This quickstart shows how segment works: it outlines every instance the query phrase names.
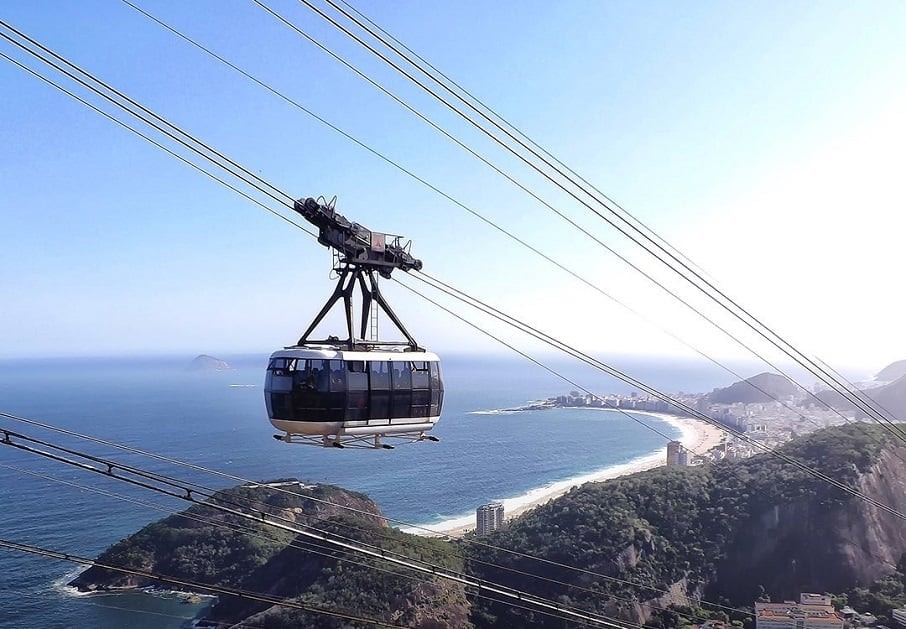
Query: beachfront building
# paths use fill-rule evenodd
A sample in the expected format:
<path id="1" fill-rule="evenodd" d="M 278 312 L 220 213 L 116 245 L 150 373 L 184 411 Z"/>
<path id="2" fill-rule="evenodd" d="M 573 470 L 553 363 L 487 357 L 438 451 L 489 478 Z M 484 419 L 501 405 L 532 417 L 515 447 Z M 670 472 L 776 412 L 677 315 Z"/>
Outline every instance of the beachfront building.
<path id="1" fill-rule="evenodd" d="M 482 505 L 476 511 L 476 530 L 479 535 L 487 534 L 502 527 L 504 519 L 504 508 L 503 504 L 498 502 Z"/>
<path id="2" fill-rule="evenodd" d="M 906 627 L 906 607 L 892 610 L 892 618 L 898 625 L 902 627 Z"/>
<path id="3" fill-rule="evenodd" d="M 799 602 L 787 601 L 782 603 L 760 602 L 755 602 L 756 629 L 843 629 L 844 623 L 843 617 L 836 612 L 831 604 L 831 596 L 807 593 L 801 593 Z"/>
<path id="4" fill-rule="evenodd" d="M 688 452 L 680 441 L 672 441 L 668 443 L 667 450 L 666 464 L 668 467 L 673 466 L 684 466 L 688 465 Z"/>

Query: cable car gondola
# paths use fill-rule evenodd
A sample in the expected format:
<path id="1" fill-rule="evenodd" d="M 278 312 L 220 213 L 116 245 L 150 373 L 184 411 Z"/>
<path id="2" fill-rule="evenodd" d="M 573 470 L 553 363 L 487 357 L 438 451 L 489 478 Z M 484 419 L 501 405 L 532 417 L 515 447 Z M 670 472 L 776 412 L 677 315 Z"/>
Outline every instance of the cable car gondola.
<path id="1" fill-rule="evenodd" d="M 440 418 L 445 393 L 438 355 L 419 347 L 380 293 L 376 274 L 388 278 L 394 269 L 421 270 L 422 262 L 411 256 L 399 237 L 370 231 L 335 212 L 332 205 L 309 199 L 295 201 L 294 209 L 319 228 L 318 242 L 335 250 L 335 270 L 339 275 L 336 289 L 296 344 L 276 351 L 270 356 L 264 389 L 267 411 L 271 424 L 283 433 L 274 438 L 291 443 L 305 443 L 330 447 L 357 447 L 393 448 L 384 439 L 411 441 L 438 441 L 428 433 Z M 333 336 L 323 340 L 309 340 L 310 334 L 340 299 L 344 302 L 348 337 L 345 341 Z M 382 309 L 405 337 L 405 341 L 365 340 L 372 306 Z M 361 293 L 361 335 L 355 338 L 352 296 L 357 285 Z"/>

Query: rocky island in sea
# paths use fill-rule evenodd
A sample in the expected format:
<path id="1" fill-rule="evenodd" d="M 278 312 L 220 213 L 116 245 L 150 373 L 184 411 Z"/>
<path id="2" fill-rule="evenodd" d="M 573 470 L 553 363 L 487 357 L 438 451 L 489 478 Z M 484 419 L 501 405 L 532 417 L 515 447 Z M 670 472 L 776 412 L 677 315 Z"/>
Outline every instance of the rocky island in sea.
<path id="1" fill-rule="evenodd" d="M 192 371 L 226 371 L 233 370 L 233 367 L 226 361 L 206 354 L 202 354 L 195 357 L 189 364 L 187 368 Z"/>

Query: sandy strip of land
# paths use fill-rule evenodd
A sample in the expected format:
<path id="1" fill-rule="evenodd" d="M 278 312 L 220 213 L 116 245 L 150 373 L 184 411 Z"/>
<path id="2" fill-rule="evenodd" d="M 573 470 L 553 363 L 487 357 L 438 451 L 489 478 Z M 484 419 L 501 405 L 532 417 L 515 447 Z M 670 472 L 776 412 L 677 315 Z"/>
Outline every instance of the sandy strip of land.
<path id="1" fill-rule="evenodd" d="M 588 482 L 599 482 L 659 467 L 666 464 L 666 447 L 656 452 L 625 463 L 608 467 L 593 473 L 571 479 L 533 490 L 524 496 L 504 501 L 507 520 L 517 517 L 532 509 L 567 493 L 570 489 Z M 720 444 L 725 433 L 721 430 L 701 420 L 658 413 L 633 412 L 638 415 L 649 415 L 668 422 L 681 430 L 683 435 L 679 439 L 688 450 L 695 454 L 703 454 L 712 448 Z M 463 517 L 453 526 L 428 527 L 432 532 L 420 529 L 410 531 L 417 534 L 457 537 L 475 528 L 474 515 L 470 524 L 461 524 Z"/>

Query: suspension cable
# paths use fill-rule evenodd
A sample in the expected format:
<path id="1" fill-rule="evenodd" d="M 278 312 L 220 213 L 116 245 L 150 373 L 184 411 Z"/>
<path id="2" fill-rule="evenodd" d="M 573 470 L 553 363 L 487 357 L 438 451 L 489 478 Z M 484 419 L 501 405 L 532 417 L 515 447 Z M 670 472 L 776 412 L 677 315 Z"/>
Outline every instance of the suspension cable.
<path id="1" fill-rule="evenodd" d="M 183 33 L 128 0 L 120 0 L 143 16 L 227 66 L 344 137 L 433 191 L 532 252 L 614 303 L 623 309 L 750 386 L 767 395 L 765 391 L 723 362 L 696 347 L 611 294 L 584 276 L 562 264 L 539 249 L 429 182 L 415 173 L 371 147 L 270 85 L 262 81 Z M 832 407 L 828 406 L 831 411 L 836 412 Z M 838 413 L 847 422 L 846 417 Z"/>
<path id="2" fill-rule="evenodd" d="M 0 411 L 0 417 L 20 423 L 51 431 L 156 460 L 246 484 L 254 483 L 251 479 L 176 459 L 141 449 L 59 427 L 54 425 Z M 581 573 L 610 582 L 647 590 L 661 594 L 670 594 L 666 590 L 636 581 L 619 578 L 563 563 L 505 548 L 477 540 L 455 538 L 426 526 L 419 526 L 403 520 L 383 516 L 385 520 L 393 524 L 439 536 L 447 541 L 456 541 L 529 559 L 548 565 Z M 308 501 L 326 505 L 361 516 L 375 516 L 372 512 L 289 490 L 282 487 L 273 487 L 275 491 Z M 487 562 L 478 561 L 484 565 L 544 580 L 550 580 L 542 576 Z M 729 610 L 734 609 L 699 598 L 699 602 L 712 606 Z M 647 428 L 656 432 L 669 441 L 673 439 L 649 425 L 642 424 Z M 202 485 L 181 481 L 198 489 L 209 489 Z M 546 369 L 549 368 L 526 355 L 527 359 Z M 554 580 L 554 582 L 572 587 L 585 588 Z M 636 417 L 630 416 L 635 421 L 639 421 Z"/>
<path id="3" fill-rule="evenodd" d="M 193 483 L 187 483 L 133 466 L 126 465 L 5 429 L 0 429 L 3 436 L 0 443 L 28 453 L 46 458 L 194 504 L 201 505 L 233 516 L 273 527 L 363 555 L 436 577 L 537 607 L 539 612 L 551 611 L 573 619 L 608 627 L 637 626 L 628 624 L 616 625 L 606 616 L 578 612 L 567 606 L 483 579 L 478 579 L 417 559 L 397 557 L 385 551 L 315 527 L 300 525 L 284 518 L 260 511 L 253 514 L 219 504 L 222 499 L 197 488 Z M 54 450 L 63 454 L 57 454 L 47 450 Z M 207 501 L 212 497 L 216 502 Z"/>
<path id="4" fill-rule="evenodd" d="M 11 550 L 98 568 L 146 578 L 183 587 L 233 596 L 240 598 L 291 608 L 326 616 L 330 616 L 384 627 L 396 627 L 400 626 L 375 619 L 312 606 L 288 599 L 280 598 L 261 593 L 225 586 L 216 586 L 181 578 L 174 577 L 140 569 L 102 563 L 73 554 L 44 548 L 30 544 L 20 543 L 5 539 L 0 539 L 0 547 Z"/>
<path id="5" fill-rule="evenodd" d="M 882 510 L 901 519 L 906 519 L 906 515 L 834 479 L 783 453 L 747 436 L 743 433 L 727 426 L 674 398 L 604 363 L 588 357 L 601 370 L 645 392 L 682 410 L 692 416 L 715 426 L 739 439 L 775 456 L 809 474 L 832 485 L 853 496 L 857 497 Z M 505 343 L 485 330 L 413 288 L 394 278 L 397 283 L 475 329 L 525 356 L 511 345 Z M 554 340 L 545 341 L 542 334 L 536 338 L 549 344 L 567 346 Z M 507 321 L 502 317 L 498 319 L 518 328 L 519 324 Z M 590 395 L 595 395 L 583 388 L 581 389 Z"/>
<path id="6" fill-rule="evenodd" d="M 9 58 L 10 57 L 6 57 L 4 54 L 4 58 L 5 56 L 6 58 L 12 60 L 10 61 L 14 61 Z M 19 65 L 21 64 L 16 64 Z M 209 159 L 211 158 L 206 158 Z"/>
<path id="7" fill-rule="evenodd" d="M 594 199 L 631 230 L 638 233 L 682 267 L 678 269 L 622 227 L 607 217 L 564 185 L 494 134 L 486 129 L 444 98 L 306 0 L 299 1 L 423 89 L 548 180 L 670 269 L 808 371 L 830 386 L 882 425 L 897 438 L 906 443 L 906 432 L 881 413 L 867 396 L 855 393 L 764 324 L 695 270 L 599 199 Z M 385 93 L 447 136 L 451 136 L 356 68 L 258 0 L 252 0 L 266 11 L 311 41 Z M 599 244 L 653 282 L 650 276 L 592 236 Z M 595 197 L 555 166 L 541 159 L 588 196 Z M 390 44 L 369 30 L 371 34 L 402 56 L 407 58 Z M 556 213 L 587 235 L 591 234 L 558 212 Z M 464 100 L 440 81 L 433 79 L 461 100 Z M 469 149 L 465 149 L 484 162 L 489 163 Z M 526 146 L 504 129 L 503 130 L 521 145 Z M 410 60 L 423 73 L 430 74 Z M 461 141 L 453 140 L 462 147 Z M 535 152 L 529 149 L 532 154 L 539 157 Z M 702 317 L 701 312 L 693 308 Z"/>
<path id="8" fill-rule="evenodd" d="M 72 78 L 108 100 L 121 108 L 142 120 L 156 129 L 166 134 L 173 139 L 178 141 L 211 162 L 226 170 L 249 185 L 252 185 L 261 190 L 259 186 L 249 182 L 233 170 L 227 168 L 217 161 L 181 139 L 176 137 L 172 134 L 162 129 L 155 123 L 148 121 L 147 118 L 136 113 L 128 107 L 116 101 L 109 96 L 103 93 L 96 88 L 75 77 L 70 73 L 60 68 L 59 66 L 36 53 L 20 43 L 16 42 L 7 36 L 0 33 L 4 37 L 21 48 L 40 59 L 52 67 Z M 636 269 L 641 273 L 660 286 L 664 290 L 681 301 L 687 306 L 714 325 L 730 338 L 744 347 L 763 360 L 767 364 L 771 366 L 780 373 L 787 377 L 793 383 L 817 401 L 836 413 L 846 421 L 845 417 L 835 409 L 827 402 L 818 397 L 810 390 L 799 383 L 783 370 L 750 348 L 728 331 L 686 302 L 680 297 L 658 282 L 653 278 L 640 269 Z M 115 92 L 117 92 L 98 79 L 75 66 L 67 61 L 67 64 L 78 69 L 83 74 L 87 75 L 95 82 Z M 285 197 L 290 198 L 290 196 L 269 183 L 265 182 L 265 184 Z M 176 129 L 179 134 L 188 137 L 193 138 L 195 137 L 186 133 L 167 122 L 166 124 Z M 3 56 L 25 69 L 34 74 L 35 72 L 4 55 Z M 63 90 L 66 93 L 86 104 L 83 100 L 75 96 L 70 92 Z M 102 112 L 90 104 L 89 106 L 110 118 L 109 114 Z M 299 226 L 304 231 L 310 235 L 314 234 L 303 227 Z M 276 214 L 288 222 L 295 224 L 293 221 L 290 221 L 281 215 Z M 58 85 L 44 79 L 52 85 L 61 89 Z M 250 172 L 248 169 L 238 166 L 244 172 Z M 29 41 L 33 41 L 29 37 L 22 35 Z M 212 152 L 219 155 L 215 150 L 209 149 Z M 208 146 L 203 143 L 201 143 L 204 148 Z M 127 126 L 126 128 L 135 131 L 135 130 Z M 19 32 L 14 29 L 10 29 L 17 33 Z M 290 206 L 285 202 L 281 202 L 285 205 Z M 627 260 L 628 265 L 632 263 Z M 734 375 L 740 376 L 734 372 Z M 198 140 L 193 141 L 200 143 Z M 1 20 L 0 24 L 4 24 Z M 58 57 L 55 53 L 51 53 Z M 148 137 L 138 133 L 144 137 Z M 273 198 L 273 194 L 269 195 Z M 267 210 L 273 212 L 274 210 Z M 254 0 L 257 4 L 257 0 Z"/>

